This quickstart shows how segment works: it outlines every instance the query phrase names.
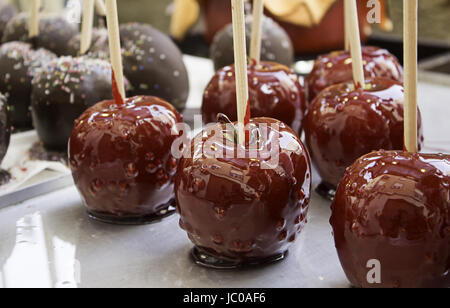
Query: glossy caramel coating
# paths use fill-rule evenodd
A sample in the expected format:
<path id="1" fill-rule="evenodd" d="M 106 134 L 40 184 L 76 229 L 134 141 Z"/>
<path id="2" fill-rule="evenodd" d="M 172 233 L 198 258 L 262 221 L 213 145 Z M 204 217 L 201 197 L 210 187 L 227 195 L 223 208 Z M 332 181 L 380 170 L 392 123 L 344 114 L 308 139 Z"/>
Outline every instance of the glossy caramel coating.
<path id="1" fill-rule="evenodd" d="M 429 287 L 450 288 L 450 155 L 437 155 L 417 154 L 381 151 L 369 154 L 361 158 L 349 168 L 340 184 L 332 207 L 333 213 L 331 218 L 337 250 L 343 267 L 348 278 L 353 286 L 360 287 L 416 288 Z M 367 264 L 368 260 L 378 260 L 381 264 L 381 284 L 370 284 L 367 279 L 368 271 Z"/>
<path id="2" fill-rule="evenodd" d="M 282 121 L 293 129 L 297 134 L 301 135 L 302 123 L 306 110 L 306 103 L 303 88 L 300 83 L 298 76 L 287 67 L 283 65 L 271 62 L 262 62 L 259 66 L 252 62 L 248 67 L 249 98 L 251 113 L 251 117 L 269 117 Z M 222 113 L 229 117 L 232 122 L 237 120 L 236 86 L 235 79 L 235 68 L 233 64 L 218 71 L 208 85 L 204 92 L 202 109 L 203 121 L 209 123 L 215 122 L 218 113 Z"/>
<path id="3" fill-rule="evenodd" d="M 329 54 L 323 55 L 316 60 L 313 70 L 307 77 L 305 81 L 305 86 L 307 89 L 308 102 L 312 102 L 320 92 L 329 86 L 353 80 L 352 62 L 350 52 L 346 51 L 336 51 Z M 386 50 L 370 46 L 364 46 L 362 49 L 364 68 L 366 78 L 380 77 L 390 79 L 401 82 L 403 82 L 403 69 L 399 63 L 397 58 Z"/>
<path id="4" fill-rule="evenodd" d="M 182 122 L 182 116 L 168 103 L 156 97 L 134 97 L 126 100 L 125 105 L 118 105 L 113 101 L 107 101 L 101 102 L 88 109 L 76 122 L 69 143 L 69 160 L 75 184 L 82 196 L 88 211 L 93 215 L 114 217 L 118 219 L 137 218 L 148 216 L 168 207 L 174 199 L 173 183 L 172 179 L 177 169 L 177 161 L 171 154 L 171 147 L 173 142 L 178 136 L 176 124 Z"/>
<path id="5" fill-rule="evenodd" d="M 401 84 L 392 80 L 376 78 L 367 80 L 366 89 L 355 89 L 353 82 L 331 86 L 322 92 L 310 106 L 305 122 L 306 143 L 311 154 L 312 160 L 325 184 L 336 187 L 344 174 L 347 167 L 351 165 L 360 157 L 371 152 L 382 149 L 387 150 L 402 150 L 404 145 L 404 90 Z M 419 114 L 418 126 L 419 130 L 419 145 L 421 146 L 423 142 L 421 119 Z"/>
<path id="6" fill-rule="evenodd" d="M 311 175 L 310 160 L 305 148 L 294 131 L 277 120 L 265 118 L 256 118 L 250 121 L 256 125 L 267 123 L 270 133 L 260 138 L 261 146 L 271 148 L 276 140 L 280 141 L 279 165 L 275 168 L 266 168 L 273 156 L 264 158 L 260 155 L 249 158 L 248 147 L 244 150 L 247 158 L 214 158 L 216 154 L 225 154 L 225 144 L 223 139 L 214 133 L 202 132 L 191 144 L 190 151 L 197 154 L 192 158 L 182 158 L 176 178 L 175 188 L 178 210 L 180 214 L 180 226 L 187 232 L 189 237 L 199 250 L 221 259 L 240 263 L 257 262 L 286 252 L 305 226 L 311 191 Z M 225 124 L 215 124 L 212 129 L 222 132 L 226 132 Z M 207 155 L 202 150 L 203 146 L 211 148 L 213 155 Z M 242 147 L 232 142 L 235 151 Z M 280 126 L 271 128 L 272 124 Z M 275 132 L 279 132 L 280 139 Z"/>

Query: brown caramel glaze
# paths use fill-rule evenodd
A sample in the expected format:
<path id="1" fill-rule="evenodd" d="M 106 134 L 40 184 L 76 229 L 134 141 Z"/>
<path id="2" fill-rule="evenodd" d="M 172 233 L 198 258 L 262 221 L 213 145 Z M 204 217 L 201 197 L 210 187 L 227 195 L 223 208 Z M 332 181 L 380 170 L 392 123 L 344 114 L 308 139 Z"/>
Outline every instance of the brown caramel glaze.
<path id="1" fill-rule="evenodd" d="M 258 66 L 254 62 L 248 66 L 249 98 L 251 113 L 252 117 L 269 117 L 282 121 L 293 129 L 296 133 L 301 134 L 302 127 L 302 123 L 306 110 L 306 103 L 303 88 L 300 83 L 298 76 L 287 67 L 283 65 L 271 62 L 262 62 Z M 218 113 L 222 113 L 228 116 L 232 122 L 237 120 L 237 112 L 235 74 L 235 68 L 233 64 L 218 71 L 208 85 L 204 93 L 202 109 L 203 121 L 206 123 L 216 122 L 216 117 Z"/>
<path id="2" fill-rule="evenodd" d="M 344 174 L 347 167 L 351 165 L 361 156 L 380 149 L 389 150 L 402 150 L 404 146 L 404 112 L 403 108 L 404 98 L 404 90 L 401 84 L 392 80 L 377 78 L 368 80 L 366 89 L 355 89 L 353 82 L 331 86 L 322 92 L 314 101 L 308 111 L 305 122 L 305 128 L 306 142 L 313 161 L 324 183 L 329 186 L 336 187 Z M 423 142 L 421 119 L 419 114 L 418 125 L 419 129 L 419 145 L 421 146 Z"/>
<path id="3" fill-rule="evenodd" d="M 1 45 L 0 50 L 0 92 L 4 93 L 8 99 L 8 103 L 11 109 L 11 117 L 12 125 L 18 129 L 28 129 L 32 127 L 32 118 L 30 110 L 32 86 L 31 85 L 33 77 L 37 74 L 38 70 L 44 66 L 49 62 L 56 58 L 56 55 L 49 51 L 41 48 L 34 50 L 30 44 L 21 42 L 11 42 Z"/>
<path id="4" fill-rule="evenodd" d="M 333 213 L 331 218 L 337 250 L 344 270 L 352 285 L 358 287 L 393 287 L 410 288 L 431 287 L 450 288 L 450 155 L 423 155 L 400 152 L 381 152 L 367 154 L 349 168 L 340 184 L 332 207 Z M 367 275 L 370 270 L 366 267 L 368 260 L 376 259 L 381 262 L 381 284 L 372 285 L 367 282 Z"/>
<path id="5" fill-rule="evenodd" d="M 265 159 L 259 155 L 256 159 L 244 158 L 215 158 L 215 153 L 224 153 L 225 141 L 214 133 L 202 132 L 185 152 L 198 153 L 192 158 L 182 158 L 176 175 L 175 188 L 178 210 L 181 216 L 179 225 L 187 232 L 190 239 L 200 250 L 221 260 L 233 261 L 239 263 L 257 262 L 286 252 L 305 226 L 311 191 L 311 175 L 310 160 L 306 150 L 296 133 L 283 123 L 273 119 L 263 118 L 255 118 L 250 122 L 257 125 L 267 123 L 270 133 L 260 138 L 261 146 L 265 146 L 269 149 L 274 145 L 274 140 L 280 140 L 280 154 L 278 167 L 274 169 L 264 169 L 271 157 Z M 222 132 L 226 131 L 225 124 L 214 124 L 211 129 Z M 202 146 L 210 147 L 209 154 L 203 154 Z M 236 152 L 239 146 L 231 141 L 231 146 Z M 280 126 L 271 129 L 272 123 Z M 277 139 L 277 130 L 281 138 Z M 248 158 L 248 146 L 245 152 Z"/>
<path id="6" fill-rule="evenodd" d="M 349 81 L 353 79 L 352 62 L 350 53 L 346 51 L 336 51 L 329 54 L 323 55 L 316 60 L 313 70 L 307 77 L 305 81 L 305 85 L 307 89 L 307 98 L 310 103 L 315 99 L 320 92 L 329 86 Z M 397 58 L 388 51 L 380 48 L 369 46 L 364 46 L 362 50 L 364 65 L 364 70 L 366 78 L 378 77 L 390 79 L 401 82 L 403 82 L 403 69 L 399 63 Z"/>
<path id="7" fill-rule="evenodd" d="M 69 161 L 75 183 L 83 198 L 88 211 L 95 216 L 116 218 L 117 220 L 136 219 L 152 215 L 168 207 L 174 199 L 173 178 L 177 169 L 177 160 L 171 154 L 171 147 L 173 142 L 178 136 L 178 129 L 174 126 L 182 121 L 182 116 L 168 103 L 156 97 L 134 97 L 126 100 L 125 105 L 118 106 L 114 101 L 107 101 L 101 102 L 88 109 L 76 122 L 69 143 Z"/>
<path id="8" fill-rule="evenodd" d="M 78 33 L 77 24 L 69 22 L 64 16 L 50 13 L 45 13 L 39 15 L 39 34 L 33 42 L 39 48 L 44 48 L 60 56 L 66 55 L 67 46 L 67 42 Z M 25 12 L 22 12 L 12 18 L 8 23 L 4 31 L 4 34 L 2 39 L 3 43 L 15 41 L 29 42 L 29 13 Z"/>

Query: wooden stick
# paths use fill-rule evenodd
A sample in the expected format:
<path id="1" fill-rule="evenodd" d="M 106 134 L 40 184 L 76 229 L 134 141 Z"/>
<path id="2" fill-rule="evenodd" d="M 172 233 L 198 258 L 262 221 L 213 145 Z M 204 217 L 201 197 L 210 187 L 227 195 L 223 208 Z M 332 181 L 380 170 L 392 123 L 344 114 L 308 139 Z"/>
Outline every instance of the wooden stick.
<path id="1" fill-rule="evenodd" d="M 264 6 L 264 0 L 253 0 L 253 16 L 252 33 L 250 51 L 250 58 L 256 61 L 256 65 L 260 63 L 261 53 L 262 25 Z"/>
<path id="2" fill-rule="evenodd" d="M 102 16 L 106 16 L 106 8 L 105 4 L 103 0 L 95 0 L 95 4 L 96 10 L 98 15 Z"/>
<path id="3" fill-rule="evenodd" d="M 234 47 L 236 82 L 237 103 L 238 121 L 238 136 L 239 144 L 245 145 L 245 119 L 247 111 L 248 93 L 247 61 L 246 41 L 245 24 L 244 0 L 232 0 L 233 33 Z"/>
<path id="4" fill-rule="evenodd" d="M 31 10 L 29 24 L 29 38 L 33 38 L 38 36 L 39 34 L 39 18 L 40 4 L 41 6 L 40 0 L 32 0 L 31 3 Z"/>
<path id="5" fill-rule="evenodd" d="M 117 4 L 116 0 L 106 0 L 107 21 L 108 25 L 109 41 L 110 54 L 111 58 L 111 63 L 113 71 L 113 79 L 115 76 L 115 82 L 117 86 L 118 91 L 124 103 L 126 97 L 125 92 L 123 72 L 122 56 L 121 51 L 120 34 L 118 17 Z"/>
<path id="6" fill-rule="evenodd" d="M 83 16 L 82 23 L 81 36 L 80 51 L 80 55 L 85 55 L 90 48 L 92 41 L 93 22 L 94 16 L 94 0 L 84 0 Z"/>
<path id="7" fill-rule="evenodd" d="M 345 48 L 343 48 L 347 51 L 350 51 L 350 38 L 349 29 L 350 27 L 349 22 L 350 16 L 348 8 L 349 6 L 347 1 L 344 1 L 344 23 L 345 41 Z"/>
<path id="8" fill-rule="evenodd" d="M 418 116 L 417 107 L 418 94 L 417 90 L 418 74 L 417 68 L 418 54 L 418 0 L 404 0 L 404 55 L 405 77 L 405 96 L 404 115 L 405 147 L 408 152 L 418 152 L 418 143 L 417 136 L 418 132 L 417 123 Z"/>
<path id="9" fill-rule="evenodd" d="M 357 4 L 356 0 L 345 0 L 348 6 L 349 18 L 350 49 L 352 58 L 353 74 L 355 84 L 359 87 L 365 88 L 365 83 L 362 53 L 359 25 L 358 17 Z"/>

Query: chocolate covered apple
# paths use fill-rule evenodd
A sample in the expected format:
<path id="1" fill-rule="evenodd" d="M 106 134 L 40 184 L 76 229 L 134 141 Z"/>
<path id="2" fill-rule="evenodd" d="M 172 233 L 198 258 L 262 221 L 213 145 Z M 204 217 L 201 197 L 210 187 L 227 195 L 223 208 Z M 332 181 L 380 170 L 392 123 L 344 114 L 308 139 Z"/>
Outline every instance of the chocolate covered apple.
<path id="1" fill-rule="evenodd" d="M 256 118 L 250 121 L 252 139 L 244 146 L 236 144 L 234 126 L 218 123 L 197 136 L 185 153 L 193 154 L 193 158 L 181 158 L 175 182 L 177 205 L 180 216 L 180 226 L 184 229 L 195 246 L 193 255 L 197 263 L 208 267 L 223 268 L 233 268 L 269 262 L 282 259 L 305 225 L 311 190 L 311 178 L 310 159 L 302 143 L 295 132 L 283 123 L 270 118 Z M 256 154 L 251 154 L 252 145 L 259 149 L 268 149 L 270 152 L 260 151 Z M 264 124 L 267 128 L 266 133 L 261 129 Z M 240 150 L 246 155 L 236 155 Z M 234 152 L 230 157 L 230 149 Z"/>
<path id="2" fill-rule="evenodd" d="M 302 86 L 301 86 L 298 76 L 287 67 L 283 65 L 271 62 L 262 62 L 258 65 L 253 61 L 248 66 L 249 100 L 250 108 L 252 116 L 257 117 L 268 117 L 277 119 L 283 122 L 292 128 L 296 133 L 301 134 L 302 126 L 306 110 L 306 103 Z M 235 69 L 234 64 L 219 70 L 211 80 L 204 92 L 202 109 L 203 121 L 207 123 L 215 122 L 217 114 L 222 113 L 228 116 L 232 122 L 237 120 Z"/>
<path id="3" fill-rule="evenodd" d="M 92 41 L 87 55 L 92 55 L 93 58 L 96 55 L 104 55 L 98 58 L 104 59 L 108 59 L 109 55 L 108 44 L 108 34 L 107 29 L 103 28 L 93 28 L 92 31 Z M 80 55 L 81 36 L 81 32 L 80 34 L 76 35 L 67 43 L 67 47 L 66 54 L 75 57 Z"/>
<path id="4" fill-rule="evenodd" d="M 33 121 L 41 141 L 46 149 L 50 150 L 63 151 L 67 151 L 67 145 L 73 126 L 75 120 L 88 108 L 100 101 L 112 98 L 111 65 L 106 61 L 84 57 L 79 58 L 65 57 L 61 57 L 50 62 L 41 70 L 35 76 L 32 83 L 32 91 L 31 100 Z"/>
<path id="5" fill-rule="evenodd" d="M 310 103 L 315 99 L 320 92 L 329 86 L 349 81 L 353 79 L 352 70 L 352 58 L 350 52 L 346 51 L 337 51 L 319 57 L 316 61 L 313 70 L 307 77 L 305 81 L 305 85 L 307 89 L 307 98 Z M 388 51 L 380 48 L 369 46 L 364 46 L 362 50 L 363 66 L 365 77 L 368 78 L 378 77 L 390 79 L 401 82 L 403 82 L 403 69 L 399 63 L 397 58 Z"/>
<path id="6" fill-rule="evenodd" d="M 7 98 L 0 93 L 0 166 L 2 161 L 5 156 L 9 146 L 11 133 L 11 128 L 10 117 L 6 99 Z M 9 181 L 10 177 L 9 173 L 5 171 L 0 168 L 0 186 L 4 184 Z"/>
<path id="7" fill-rule="evenodd" d="M 172 105 L 156 97 L 132 97 L 122 103 L 114 101 L 104 101 L 90 108 L 76 121 L 69 143 L 69 159 L 74 180 L 91 217 L 100 221 L 127 224 L 146 223 L 172 212 L 169 207 L 174 205 L 174 190 L 173 177 L 177 169 L 177 160 L 171 154 L 172 143 L 179 135 L 176 124 L 182 122 L 182 118 Z"/>
<path id="8" fill-rule="evenodd" d="M 322 183 L 319 187 L 319 191 L 327 197 L 332 198 L 335 189 L 345 172 L 346 168 L 354 163 L 361 156 L 380 149 L 389 150 L 402 150 L 404 146 L 404 89 L 401 84 L 392 80 L 376 78 L 367 80 L 365 89 L 355 87 L 353 82 L 331 86 L 322 92 L 313 102 L 308 111 L 305 122 L 305 129 L 306 141 L 312 160 L 322 179 Z M 420 118 L 418 122 L 420 143 L 424 142 Z"/>
<path id="9" fill-rule="evenodd" d="M 30 109 L 32 88 L 31 83 L 33 78 L 39 70 L 41 68 L 56 57 L 53 53 L 44 49 L 33 49 L 30 44 L 21 42 L 11 42 L 0 45 L 0 90 L 8 99 L 8 103 L 11 109 L 11 122 L 14 127 L 20 129 L 27 129 L 32 127 L 32 119 Z"/>
<path id="10" fill-rule="evenodd" d="M 294 63 L 294 51 L 291 40 L 285 30 L 278 25 L 273 19 L 267 17 L 263 17 L 262 22 L 262 35 L 261 60 L 264 61 L 276 62 L 289 67 Z M 212 60 L 213 60 L 216 71 L 226 66 L 232 65 L 234 63 L 233 48 L 233 29 L 231 23 L 216 34 L 212 43 L 210 51 Z M 247 45 L 250 46 L 253 23 L 253 16 L 246 17 L 246 35 Z"/>
<path id="11" fill-rule="evenodd" d="M 17 11 L 15 7 L 13 5 L 9 4 L 4 4 L 0 3 L 0 38 L 2 38 L 5 29 L 8 22 L 16 15 Z"/>
<path id="12" fill-rule="evenodd" d="M 337 249 L 342 265 L 349 280 L 355 287 L 421 288 L 425 287 L 450 288 L 450 282 L 450 155 L 433 155 L 383 151 L 369 154 L 361 158 L 350 167 L 339 185 L 332 208 L 333 212 L 331 220 Z M 371 269 L 379 270 L 378 274 L 374 271 L 370 273 Z M 368 263 L 374 260 L 378 262 Z"/>
<path id="13" fill-rule="evenodd" d="M 51 14 L 40 14 L 39 23 L 39 35 L 32 39 L 37 48 L 41 47 L 49 50 L 60 56 L 65 55 L 67 48 L 67 41 L 77 34 L 76 24 L 70 23 L 62 16 Z M 28 13 L 20 13 L 12 18 L 8 23 L 5 29 L 3 37 L 3 42 L 20 41 L 25 42 L 29 42 L 29 20 L 30 18 Z"/>

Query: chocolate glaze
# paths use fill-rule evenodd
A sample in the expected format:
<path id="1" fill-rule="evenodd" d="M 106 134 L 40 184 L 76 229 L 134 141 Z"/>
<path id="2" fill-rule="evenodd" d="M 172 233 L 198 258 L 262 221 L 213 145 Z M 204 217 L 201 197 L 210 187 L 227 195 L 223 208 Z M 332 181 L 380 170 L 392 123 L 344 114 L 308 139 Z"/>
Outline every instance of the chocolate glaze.
<path id="1" fill-rule="evenodd" d="M 404 119 L 403 115 L 404 91 L 402 84 L 392 80 L 377 78 L 367 80 L 366 89 L 355 89 L 353 82 L 331 86 L 322 92 L 313 102 L 308 111 L 305 121 L 305 127 L 306 143 L 311 154 L 312 160 L 324 182 L 332 187 L 336 187 L 344 174 L 347 167 L 354 163 L 361 156 L 376 150 L 402 150 L 404 146 Z M 419 145 L 421 146 L 423 142 L 421 119 L 419 114 L 418 126 L 419 130 Z"/>
<path id="2" fill-rule="evenodd" d="M 261 59 L 263 61 L 270 61 L 280 63 L 289 67 L 294 63 L 294 52 L 291 40 L 283 28 L 282 28 L 270 18 L 264 17 L 262 25 L 262 36 Z M 233 33 L 233 28 L 231 23 L 220 31 L 216 35 L 211 46 L 210 53 L 215 66 L 216 71 L 226 66 L 234 64 Z M 247 49 L 248 51 L 250 44 L 253 20 L 252 15 L 246 18 L 246 27 Z"/>
<path id="3" fill-rule="evenodd" d="M 260 138 L 261 147 L 266 146 L 270 149 L 276 140 L 280 141 L 279 163 L 277 169 L 265 168 L 270 158 L 264 158 L 259 155 L 256 159 L 244 158 L 214 158 L 215 153 L 219 154 L 225 151 L 225 142 L 218 134 L 201 132 L 185 153 L 197 153 L 193 158 L 181 158 L 175 182 L 177 209 L 180 214 L 180 225 L 186 232 L 199 251 L 211 255 L 220 260 L 232 261 L 236 264 L 263 261 L 274 256 L 283 255 L 304 227 L 311 193 L 311 177 L 310 160 L 307 152 L 296 133 L 283 123 L 270 118 L 254 118 L 251 123 L 258 125 L 266 122 L 269 127 L 269 134 Z M 225 124 L 215 124 L 212 129 L 227 133 Z M 211 145 L 212 155 L 204 155 L 201 147 Z M 279 125 L 279 129 L 271 128 L 272 124 Z M 234 152 L 240 147 L 234 142 Z M 280 138 L 275 135 L 279 130 Z M 248 146 L 245 151 L 248 158 Z"/>
<path id="4" fill-rule="evenodd" d="M 109 63 L 102 60 L 86 58 L 61 57 L 50 62 L 39 72 L 36 75 L 32 83 L 32 110 L 33 120 L 39 136 L 45 147 L 51 150 L 67 150 L 67 145 L 73 126 L 74 121 L 88 108 L 100 101 L 112 98 L 111 67 Z"/>
<path id="5" fill-rule="evenodd" d="M 8 109 L 6 97 L 1 94 L 0 95 L 0 164 L 5 156 L 9 145 L 11 133 L 11 127 L 9 110 Z"/>
<path id="6" fill-rule="evenodd" d="M 171 103 L 180 111 L 184 110 L 189 92 L 189 82 L 187 70 L 184 64 L 181 52 L 168 36 L 146 24 L 131 23 L 122 25 L 120 29 L 123 51 L 124 73 L 133 87 L 130 92 L 130 95 L 153 95 L 161 98 Z"/>
<path id="7" fill-rule="evenodd" d="M 400 152 L 386 152 L 382 151 L 364 156 L 349 168 L 340 184 L 332 207 L 333 213 L 331 218 L 337 250 L 343 267 L 350 282 L 357 287 L 393 287 L 410 288 L 431 287 L 450 288 L 450 155 L 423 155 Z M 371 284 L 366 280 L 369 269 L 366 267 L 368 260 L 378 259 L 381 264 L 381 284 Z"/>
<path id="8" fill-rule="evenodd" d="M 126 105 L 118 105 L 113 101 L 103 101 L 90 108 L 77 119 L 69 143 L 69 161 L 75 183 L 84 200 L 86 206 L 91 215 L 102 218 L 109 217 L 109 220 L 119 220 L 141 219 L 167 208 L 174 199 L 173 177 L 177 169 L 177 161 L 171 154 L 171 147 L 173 142 L 178 136 L 178 129 L 174 126 L 182 121 L 182 116 L 168 103 L 156 97 L 134 97 L 126 100 Z"/>
<path id="9" fill-rule="evenodd" d="M 34 47 L 41 47 L 49 50 L 60 56 L 65 55 L 67 47 L 67 42 L 79 32 L 75 24 L 70 23 L 62 16 L 54 14 L 40 14 L 39 28 L 40 33 L 34 41 L 37 45 Z M 11 19 L 8 23 L 4 32 L 3 38 L 3 42 L 20 41 L 25 42 L 29 41 L 29 13 L 20 13 Z"/>
<path id="10" fill-rule="evenodd" d="M 248 66 L 249 98 L 252 117 L 269 117 L 277 119 L 283 122 L 292 128 L 297 133 L 301 135 L 302 123 L 306 110 L 306 103 L 303 90 L 297 75 L 284 65 L 270 62 L 262 62 L 258 66 L 254 62 Z M 208 85 L 204 93 L 202 109 L 203 121 L 207 123 L 215 122 L 218 113 L 222 113 L 226 115 L 233 121 L 237 121 L 237 112 L 235 74 L 235 69 L 233 64 L 218 71 Z"/>
<path id="11" fill-rule="evenodd" d="M 17 12 L 16 8 L 12 5 L 8 4 L 0 4 L 0 38 L 3 37 L 3 34 L 7 24 L 17 13 Z"/>
<path id="12" fill-rule="evenodd" d="M 320 92 L 329 86 L 349 81 L 353 79 L 352 62 L 350 53 L 346 51 L 336 51 L 329 54 L 323 55 L 316 60 L 313 70 L 306 78 L 305 83 L 307 90 L 308 101 L 311 103 Z M 397 58 L 386 50 L 370 46 L 364 46 L 362 50 L 364 65 L 364 70 L 366 78 L 377 77 L 391 79 L 396 81 L 403 82 L 403 69 L 399 63 Z"/>
<path id="13" fill-rule="evenodd" d="M 20 42 L 11 42 L 0 45 L 0 92 L 4 93 L 8 99 L 8 103 L 11 109 L 11 121 L 15 128 L 22 129 L 32 128 L 32 123 L 30 110 L 30 100 L 32 88 L 31 85 L 32 79 L 36 74 L 39 69 L 47 63 L 56 58 L 56 55 L 42 48 L 36 50 L 32 49 L 31 44 Z"/>
<path id="14" fill-rule="evenodd" d="M 109 59 L 108 34 L 107 29 L 103 28 L 94 28 L 92 32 L 92 41 L 91 46 L 87 54 L 89 57 L 89 54 L 95 54 L 100 53 L 105 56 L 99 58 L 103 59 L 106 58 L 105 60 Z M 66 54 L 75 57 L 80 55 L 81 33 L 76 35 L 68 42 L 67 47 Z"/>

